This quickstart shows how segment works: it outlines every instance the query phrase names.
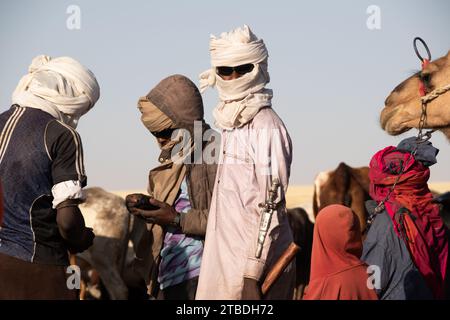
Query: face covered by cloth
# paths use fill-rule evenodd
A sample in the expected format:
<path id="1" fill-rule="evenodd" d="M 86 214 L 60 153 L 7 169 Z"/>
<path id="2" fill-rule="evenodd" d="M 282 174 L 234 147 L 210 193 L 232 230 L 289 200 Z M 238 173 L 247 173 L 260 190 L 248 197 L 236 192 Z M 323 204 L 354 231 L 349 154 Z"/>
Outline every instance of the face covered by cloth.
<path id="1" fill-rule="evenodd" d="M 216 126 L 226 130 L 231 130 L 237 127 L 241 127 L 253 119 L 253 118 L 262 107 L 271 107 L 272 90 L 264 88 L 270 80 L 269 74 L 267 70 L 268 54 L 266 47 L 262 39 L 258 39 L 252 32 L 248 26 L 244 24 L 244 27 L 233 30 L 227 33 L 222 33 L 219 39 L 211 34 L 210 44 L 211 62 L 212 68 L 204 72 L 200 76 L 200 91 L 204 92 L 208 86 L 217 87 L 219 94 L 220 102 L 213 112 Z M 224 80 L 216 73 L 216 68 L 222 66 L 234 67 L 245 64 L 253 64 L 254 68 L 251 72 L 247 73 L 236 79 L 230 80 Z"/>
<path id="2" fill-rule="evenodd" d="M 433 197 L 428 187 L 427 182 L 430 176 L 430 169 L 422 162 L 431 163 L 435 160 L 436 150 L 429 149 L 433 152 L 423 152 L 423 147 L 417 150 L 417 154 L 422 160 L 416 159 L 414 155 L 409 152 L 390 146 L 377 152 L 371 159 L 369 172 L 370 184 L 370 196 L 378 202 L 383 202 L 387 212 L 392 220 L 395 232 L 401 238 L 405 240 L 415 264 L 432 290 L 436 298 L 442 298 L 444 294 L 444 285 L 445 281 L 448 251 L 448 241 L 445 224 L 440 216 L 438 205 L 432 203 Z M 398 146 L 403 147 L 407 144 L 403 143 Z"/>
<path id="3" fill-rule="evenodd" d="M 168 141 L 163 144 L 158 141 L 161 153 L 158 158 L 160 165 L 150 171 L 148 190 L 149 194 L 158 200 L 172 205 L 175 200 L 186 172 L 185 160 L 191 155 L 195 147 L 189 129 L 182 127 L 186 124 L 182 120 L 188 121 L 187 117 L 180 117 L 180 113 L 187 112 L 190 106 L 194 109 L 198 108 L 197 94 L 199 92 L 192 89 L 193 84 L 185 77 L 178 75 L 174 75 L 163 80 L 146 96 L 140 98 L 138 102 L 138 107 L 141 113 L 141 120 L 145 127 L 153 134 L 167 130 L 174 129 Z M 196 116 L 201 119 L 203 114 Z M 203 111 L 203 106 L 201 103 L 201 108 Z"/>
<path id="4" fill-rule="evenodd" d="M 39 109 L 51 114 L 55 118 L 75 128 L 80 117 L 89 111 L 95 104 L 99 98 L 100 92 L 99 86 L 93 73 L 71 57 L 61 57 L 53 59 L 45 55 L 40 55 L 33 59 L 27 74 L 22 77 L 12 95 L 12 103 L 27 107 Z"/>

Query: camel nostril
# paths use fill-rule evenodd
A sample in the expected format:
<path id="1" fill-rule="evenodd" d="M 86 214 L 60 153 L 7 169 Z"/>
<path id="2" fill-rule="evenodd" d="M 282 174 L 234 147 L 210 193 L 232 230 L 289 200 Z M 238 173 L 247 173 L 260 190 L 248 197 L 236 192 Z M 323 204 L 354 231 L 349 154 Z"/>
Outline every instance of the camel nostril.
<path id="1" fill-rule="evenodd" d="M 385 130 L 388 118 L 385 114 L 386 114 L 386 110 L 384 109 L 383 109 L 380 115 L 380 124 L 383 130 Z"/>
<path id="2" fill-rule="evenodd" d="M 383 130 L 386 130 L 390 131 L 389 124 L 392 120 L 393 117 L 396 112 L 396 109 L 385 107 L 384 107 L 381 112 L 380 115 L 380 124 Z"/>

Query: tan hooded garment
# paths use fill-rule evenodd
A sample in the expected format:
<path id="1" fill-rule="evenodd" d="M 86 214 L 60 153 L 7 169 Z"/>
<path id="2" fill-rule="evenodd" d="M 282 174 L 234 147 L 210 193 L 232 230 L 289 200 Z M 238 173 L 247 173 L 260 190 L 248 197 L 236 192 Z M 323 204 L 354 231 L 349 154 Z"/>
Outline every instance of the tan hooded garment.
<path id="1" fill-rule="evenodd" d="M 149 172 L 149 193 L 159 200 L 172 205 L 176 199 L 183 179 L 188 175 L 187 184 L 192 209 L 182 216 L 180 223 L 183 233 L 193 235 L 204 236 L 216 170 L 216 165 L 208 165 L 204 163 L 186 164 L 171 161 L 176 159 L 180 160 L 193 154 L 193 149 L 187 148 L 182 154 L 178 153 L 171 160 L 171 150 L 178 141 L 172 141 L 162 148 L 162 152 L 158 159 L 161 164 Z M 201 121 L 204 131 L 210 127 L 203 121 L 203 105 L 201 96 L 195 84 L 187 78 L 181 75 L 173 75 L 163 80 L 146 96 L 139 99 L 138 105 L 142 115 L 141 119 L 144 125 L 150 132 L 161 131 L 169 128 L 178 129 L 183 128 L 193 133 L 194 121 Z M 135 219 L 134 231 L 134 243 L 137 243 L 134 265 L 135 270 L 143 277 L 148 286 L 148 291 L 150 295 L 156 296 L 158 265 L 160 259 L 159 255 L 163 244 L 164 233 L 161 227 L 155 224 L 146 224 L 140 219 Z M 193 146 L 189 140 L 184 140 L 183 145 Z M 195 146 L 191 148 L 203 148 L 203 146 Z M 175 140 L 181 137 L 178 135 Z"/>
<path id="2" fill-rule="evenodd" d="M 173 205 L 179 191 L 182 182 L 186 173 L 186 168 L 182 161 L 192 152 L 193 148 L 191 141 L 188 136 L 188 141 L 183 141 L 184 135 L 180 132 L 174 132 L 171 141 L 164 146 L 160 145 L 162 152 L 158 160 L 161 164 L 157 167 L 151 170 L 149 174 L 149 180 L 148 191 L 149 195 L 160 201 Z M 138 107 L 142 114 L 141 120 L 146 127 L 150 132 L 159 132 L 168 129 L 176 129 L 174 122 L 168 117 L 146 97 L 141 97 L 138 103 Z M 172 155 L 172 149 L 180 143 L 184 149 L 180 151 L 176 156 Z"/>

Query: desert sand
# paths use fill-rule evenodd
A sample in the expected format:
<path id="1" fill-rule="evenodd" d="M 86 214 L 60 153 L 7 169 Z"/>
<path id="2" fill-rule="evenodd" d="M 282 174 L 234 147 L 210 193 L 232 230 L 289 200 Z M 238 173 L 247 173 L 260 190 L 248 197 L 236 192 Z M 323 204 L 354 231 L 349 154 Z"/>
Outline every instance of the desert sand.
<path id="1" fill-rule="evenodd" d="M 305 209 L 308 213 L 310 220 L 314 221 L 312 206 L 312 202 L 314 189 L 313 185 L 293 185 L 288 187 L 288 191 L 286 196 L 287 204 L 287 208 L 301 207 Z M 450 191 L 450 182 L 436 182 L 432 183 L 429 183 L 430 190 L 439 193 Z M 137 193 L 142 193 L 146 194 L 146 190 L 123 190 L 121 191 L 112 191 L 113 193 L 125 198 L 126 194 Z"/>

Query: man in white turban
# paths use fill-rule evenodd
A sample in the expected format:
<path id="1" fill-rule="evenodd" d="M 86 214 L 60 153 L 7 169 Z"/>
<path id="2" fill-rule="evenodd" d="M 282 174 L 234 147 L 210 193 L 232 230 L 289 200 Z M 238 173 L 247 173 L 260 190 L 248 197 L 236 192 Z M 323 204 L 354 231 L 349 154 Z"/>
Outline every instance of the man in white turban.
<path id="1" fill-rule="evenodd" d="M 91 109 L 99 98 L 99 87 L 94 74 L 71 57 L 53 58 L 42 55 L 33 59 L 28 72 L 20 81 L 12 96 L 12 105 L 10 109 L 0 114 L 0 173 L 3 190 L 4 213 L 0 231 L 0 299 L 76 299 L 76 290 L 68 287 L 66 278 L 74 272 L 66 273 L 65 268 L 69 265 L 68 252 L 75 253 L 83 251 L 93 244 L 94 235 L 91 229 L 86 227 L 78 206 L 83 200 L 82 188 L 86 185 L 81 139 L 75 128 L 80 117 Z"/>
<path id="2" fill-rule="evenodd" d="M 272 90 L 264 88 L 270 79 L 267 69 L 268 53 L 263 40 L 257 38 L 247 26 L 222 34 L 219 38 L 211 36 L 210 47 L 212 69 L 200 74 L 200 86 L 203 91 L 209 86 L 215 86 L 219 93 L 220 102 L 214 110 L 215 123 L 222 131 L 222 139 L 219 163 L 209 215 L 203 256 L 196 299 L 292 299 L 293 292 L 295 265 L 292 261 L 266 295 L 262 296 L 260 287 L 267 273 L 293 240 L 289 225 L 285 205 L 285 195 L 288 184 L 292 154 L 292 147 L 289 135 L 283 123 L 271 107 Z M 280 183 L 274 203 L 276 204 L 264 241 L 258 241 L 260 224 L 262 215 L 260 205 L 265 203 L 268 199 L 270 188 L 277 179 Z"/>

